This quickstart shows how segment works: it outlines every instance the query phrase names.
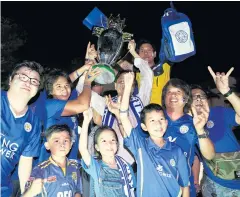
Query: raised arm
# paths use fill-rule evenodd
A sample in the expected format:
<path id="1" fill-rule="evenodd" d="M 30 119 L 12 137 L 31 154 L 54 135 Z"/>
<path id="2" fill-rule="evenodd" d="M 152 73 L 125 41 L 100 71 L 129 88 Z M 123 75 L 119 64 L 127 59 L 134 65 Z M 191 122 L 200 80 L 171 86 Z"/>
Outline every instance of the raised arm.
<path id="1" fill-rule="evenodd" d="M 233 92 L 232 91 L 229 86 L 229 77 L 233 70 L 234 70 L 233 66 L 226 74 L 223 72 L 222 73 L 216 72 L 216 75 L 210 66 L 208 66 L 208 69 L 210 73 L 212 76 L 217 88 L 222 95 L 232 104 L 234 111 L 235 109 L 236 114 L 235 119 L 238 124 L 240 124 L 240 98 Z"/>
<path id="2" fill-rule="evenodd" d="M 87 48 L 85 58 L 85 65 L 76 70 L 70 74 L 69 75 L 70 78 L 72 82 L 73 82 L 83 74 L 84 72 L 89 70 L 91 66 L 95 64 L 96 63 L 95 59 L 97 56 L 97 51 L 95 50 L 95 46 L 89 42 Z"/>
<path id="3" fill-rule="evenodd" d="M 127 73 L 125 74 L 124 75 L 124 89 L 123 96 L 120 108 L 120 119 L 124 129 L 125 133 L 124 137 L 130 136 L 132 128 L 133 128 L 131 123 L 129 119 L 128 113 L 129 107 L 129 103 L 131 92 L 132 87 L 134 79 L 134 73 Z"/>
<path id="4" fill-rule="evenodd" d="M 86 74 L 85 80 L 84 83 L 83 90 L 80 95 L 76 98 L 78 99 L 68 101 L 62 113 L 62 116 L 69 116 L 81 113 L 89 108 L 90 104 L 91 94 L 91 82 L 100 74 L 100 70 L 97 68 L 93 69 L 91 68 Z"/>
<path id="5" fill-rule="evenodd" d="M 89 166 L 91 161 L 91 156 L 88 150 L 88 146 L 87 148 L 88 142 L 88 130 L 89 124 L 91 120 L 93 115 L 92 113 L 92 109 L 90 107 L 89 109 L 83 112 L 84 118 L 84 119 L 80 136 L 79 143 L 79 150 L 83 160 L 86 165 Z"/>
<path id="6" fill-rule="evenodd" d="M 193 118 L 193 122 L 198 135 L 203 135 L 207 132 L 204 129 L 204 127 L 208 119 L 209 113 L 209 107 L 207 103 L 207 101 L 205 101 L 204 103 L 203 101 L 203 106 L 201 109 L 201 113 L 197 113 L 196 109 L 193 107 L 192 106 Z M 215 151 L 214 146 L 212 142 L 208 137 L 203 137 L 205 138 L 199 138 L 199 145 L 201 153 L 206 159 L 211 160 L 215 155 Z"/>
<path id="7" fill-rule="evenodd" d="M 104 97 L 100 96 L 100 95 L 93 91 L 91 91 L 91 97 L 90 106 L 101 116 L 105 115 L 104 114 L 105 106 L 105 102 L 106 102 Z M 84 75 L 82 76 L 81 76 L 76 87 L 76 89 L 79 95 L 83 90 L 85 77 Z"/>
<path id="8" fill-rule="evenodd" d="M 136 66 L 140 71 L 141 78 L 140 82 L 139 91 L 138 95 L 142 102 L 144 106 L 148 105 L 150 102 L 152 88 L 153 76 L 153 72 L 149 66 L 147 61 L 144 60 L 140 58 L 136 51 L 136 44 L 134 40 L 131 40 L 128 45 L 129 52 L 131 53 L 134 58 L 134 66 Z"/>

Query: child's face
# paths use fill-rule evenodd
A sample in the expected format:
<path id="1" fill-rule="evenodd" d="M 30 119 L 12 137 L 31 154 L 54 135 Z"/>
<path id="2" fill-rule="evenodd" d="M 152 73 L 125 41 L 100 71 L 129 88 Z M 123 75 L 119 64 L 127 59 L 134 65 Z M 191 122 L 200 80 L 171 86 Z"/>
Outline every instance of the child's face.
<path id="1" fill-rule="evenodd" d="M 71 138 L 68 132 L 64 131 L 61 132 L 55 133 L 54 132 L 51 136 L 47 141 L 45 144 L 46 149 L 51 151 L 51 155 L 58 156 L 66 156 L 69 152 L 72 146 Z"/>
<path id="2" fill-rule="evenodd" d="M 116 154 L 118 147 L 118 145 L 116 137 L 112 130 L 104 130 L 99 136 L 97 142 L 97 144 L 95 146 L 96 150 L 100 152 L 102 156 L 114 156 Z"/>
<path id="3" fill-rule="evenodd" d="M 167 127 L 167 123 L 168 123 L 166 119 L 165 118 L 163 111 L 157 111 L 155 110 L 148 113 L 146 113 L 145 122 L 145 124 L 142 123 L 141 126 L 143 130 L 148 131 L 149 135 L 152 137 L 156 137 L 158 138 L 163 137 L 163 136 L 165 132 Z"/>
<path id="4" fill-rule="evenodd" d="M 61 100 L 68 100 L 70 96 L 71 92 L 71 88 L 69 83 L 67 79 L 64 77 L 60 76 L 53 84 L 53 88 L 52 93 L 53 98 Z"/>

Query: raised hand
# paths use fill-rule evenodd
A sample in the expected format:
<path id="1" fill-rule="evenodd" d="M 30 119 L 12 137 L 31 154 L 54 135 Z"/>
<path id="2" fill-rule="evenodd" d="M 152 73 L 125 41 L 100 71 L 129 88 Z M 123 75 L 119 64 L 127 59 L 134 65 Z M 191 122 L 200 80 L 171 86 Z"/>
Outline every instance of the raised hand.
<path id="1" fill-rule="evenodd" d="M 223 71 L 222 73 L 216 72 L 216 75 L 215 73 L 209 65 L 208 68 L 209 71 L 212 76 L 217 88 L 220 92 L 221 94 L 225 94 L 226 93 L 230 90 L 229 85 L 229 77 L 230 75 L 234 69 L 234 67 L 233 67 L 225 74 Z"/>
<path id="2" fill-rule="evenodd" d="M 94 79 L 95 81 L 95 78 L 99 76 L 101 73 L 100 67 L 99 69 L 98 67 L 94 69 L 91 67 L 86 74 L 85 78 L 85 82 L 87 83 L 91 83 Z"/>
<path id="3" fill-rule="evenodd" d="M 115 114 L 115 115 L 118 119 L 119 115 L 119 111 L 121 102 L 121 96 L 119 96 L 117 102 L 113 102 L 111 97 L 110 95 L 105 97 L 106 99 L 106 104 L 108 108 L 108 109 L 111 113 Z"/>
<path id="4" fill-rule="evenodd" d="M 85 57 L 86 59 L 95 60 L 93 59 L 97 58 L 97 52 L 95 48 L 95 46 L 93 43 L 92 45 L 90 41 L 87 46 L 87 48 Z"/>
<path id="5" fill-rule="evenodd" d="M 84 120 L 85 121 L 89 123 L 92 119 L 93 117 L 93 113 L 92 108 L 87 108 L 89 109 L 83 112 Z"/>
<path id="6" fill-rule="evenodd" d="M 132 41 L 129 41 L 128 46 L 129 51 L 131 52 L 135 52 L 136 48 L 136 44 L 134 40 L 130 40 Z"/>
<path id="7" fill-rule="evenodd" d="M 191 107 L 193 114 L 193 122 L 195 127 L 197 131 L 198 133 L 198 131 L 202 131 L 204 128 L 204 127 L 208 120 L 209 114 L 209 106 L 207 102 L 204 102 L 202 108 L 197 112 L 196 108 L 192 106 L 192 109 Z"/>

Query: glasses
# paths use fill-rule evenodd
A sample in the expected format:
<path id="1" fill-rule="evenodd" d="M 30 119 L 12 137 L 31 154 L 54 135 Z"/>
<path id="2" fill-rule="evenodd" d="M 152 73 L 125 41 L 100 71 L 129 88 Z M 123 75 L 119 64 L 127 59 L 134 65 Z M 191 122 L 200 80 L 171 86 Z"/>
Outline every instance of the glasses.
<path id="1" fill-rule="evenodd" d="M 205 95 L 194 95 L 192 96 L 193 100 L 195 100 L 199 99 L 203 100 L 207 99 L 207 96 Z"/>
<path id="2" fill-rule="evenodd" d="M 40 85 L 40 81 L 34 78 L 31 78 L 24 74 L 20 73 L 16 73 L 15 75 L 18 75 L 20 80 L 24 82 L 28 82 L 26 81 L 30 80 L 30 83 L 35 86 L 39 86 Z"/>

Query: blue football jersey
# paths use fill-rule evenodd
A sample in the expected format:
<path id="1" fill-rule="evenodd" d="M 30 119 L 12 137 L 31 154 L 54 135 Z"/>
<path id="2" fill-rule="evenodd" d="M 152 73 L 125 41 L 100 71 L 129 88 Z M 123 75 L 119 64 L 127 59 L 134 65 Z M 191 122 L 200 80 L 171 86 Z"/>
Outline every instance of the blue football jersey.
<path id="1" fill-rule="evenodd" d="M 1 145 L 0 149 L 1 155 L 1 191 L 3 196 L 8 196 L 11 192 L 11 188 L 10 177 L 11 173 L 15 167 L 15 166 L 19 161 L 21 155 L 28 157 L 37 157 L 39 153 L 40 143 L 40 122 L 39 118 L 34 115 L 30 108 L 28 110 L 24 116 L 19 117 L 15 117 L 11 111 L 9 102 L 5 91 L 1 91 L 1 131 L 0 135 L 1 141 Z"/>
<path id="2" fill-rule="evenodd" d="M 67 166 L 66 164 L 65 174 L 63 171 L 50 157 L 48 160 L 41 163 L 33 169 L 32 173 L 26 185 L 26 189 L 28 189 L 31 185 L 32 181 L 38 178 L 40 178 L 44 180 L 44 184 L 43 188 L 42 193 L 37 196 L 41 197 L 39 196 L 61 197 L 66 197 L 64 196 L 72 197 L 77 193 L 82 193 L 82 185 L 80 173 L 80 165 L 77 160 L 73 160 L 71 159 L 67 160 Z"/>

